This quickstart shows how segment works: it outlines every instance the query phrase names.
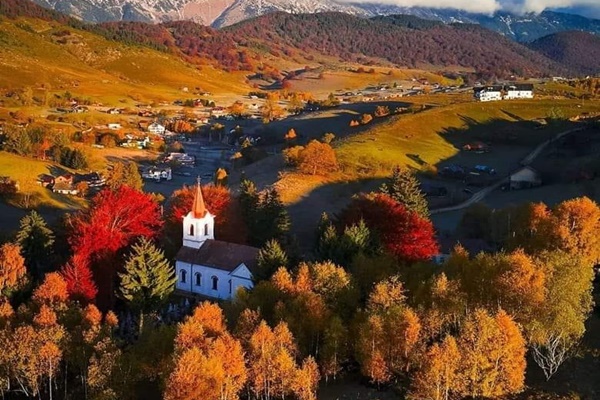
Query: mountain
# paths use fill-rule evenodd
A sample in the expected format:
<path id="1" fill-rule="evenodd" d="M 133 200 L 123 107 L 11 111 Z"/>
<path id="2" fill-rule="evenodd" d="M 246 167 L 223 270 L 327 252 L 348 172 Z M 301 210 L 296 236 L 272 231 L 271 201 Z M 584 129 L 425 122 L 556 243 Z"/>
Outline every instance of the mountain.
<path id="1" fill-rule="evenodd" d="M 572 70 L 578 71 L 583 74 L 600 74 L 600 37 L 585 32 L 573 31 L 552 34 L 539 39 L 529 44 L 530 48 L 543 54 L 547 57 L 566 66 Z"/>
<path id="2" fill-rule="evenodd" d="M 553 33 L 570 30 L 578 30 L 600 34 L 600 20 L 589 19 L 579 15 L 547 11 L 537 14 L 519 15 L 501 12 L 491 16 L 483 14 L 475 14 L 453 9 L 436 9 L 421 7 L 404 7 L 387 4 L 350 2 L 339 0 L 34 0 L 40 5 L 92 22 L 123 21 L 136 21 L 155 22 L 179 20 L 189 20 L 219 28 L 272 12 L 280 11 L 297 14 L 301 13 L 340 12 L 363 17 L 372 17 L 397 14 L 405 14 L 446 23 L 476 23 L 521 42 L 528 42 Z"/>
<path id="3" fill-rule="evenodd" d="M 513 75 L 526 77 L 570 74 L 569 69 L 522 45 L 480 26 L 471 24 L 442 24 L 405 16 L 395 16 L 373 19 L 367 19 L 343 13 L 293 14 L 281 12 L 271 13 L 218 30 L 189 21 L 177 21 L 154 24 L 139 22 L 115 22 L 99 24 L 87 24 L 36 5 L 26 0 L 1 0 L 0 13 L 12 18 L 26 17 L 57 21 L 119 43 L 140 45 L 177 56 L 185 62 L 201 66 L 209 64 L 226 71 L 248 71 L 267 75 L 274 79 L 281 79 L 282 75 L 277 68 L 282 65 L 305 65 L 320 62 L 347 62 L 372 65 L 459 70 L 483 78 L 507 78 Z"/>

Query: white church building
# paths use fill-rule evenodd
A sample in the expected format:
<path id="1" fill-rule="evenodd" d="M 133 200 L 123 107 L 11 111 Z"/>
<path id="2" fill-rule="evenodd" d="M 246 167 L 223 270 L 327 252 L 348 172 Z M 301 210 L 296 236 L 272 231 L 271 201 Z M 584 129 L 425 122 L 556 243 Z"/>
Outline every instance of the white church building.
<path id="1" fill-rule="evenodd" d="M 227 300 L 233 298 L 240 287 L 253 288 L 252 271 L 256 266 L 257 261 L 258 249 L 253 247 L 220 241 L 214 239 L 214 228 L 215 218 L 205 207 L 200 184 L 198 182 L 192 209 L 183 219 L 183 246 L 176 255 L 176 266 L 177 278 L 176 289 L 187 294 L 197 295 L 217 299 Z"/>

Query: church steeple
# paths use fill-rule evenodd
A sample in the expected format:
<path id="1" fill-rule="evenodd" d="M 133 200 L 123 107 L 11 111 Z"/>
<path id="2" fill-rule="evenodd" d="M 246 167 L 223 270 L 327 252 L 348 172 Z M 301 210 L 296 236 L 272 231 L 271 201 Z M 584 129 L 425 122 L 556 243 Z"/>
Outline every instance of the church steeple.
<path id="1" fill-rule="evenodd" d="M 193 204 L 192 211 L 194 218 L 203 218 L 207 212 L 203 198 L 200 181 L 200 178 L 198 178 L 196 190 Z"/>
<path id="2" fill-rule="evenodd" d="M 206 208 L 203 197 L 200 183 L 200 179 L 198 179 L 192 207 L 189 213 L 184 217 L 183 224 L 183 246 L 199 249 L 207 240 L 214 240 L 214 217 Z"/>

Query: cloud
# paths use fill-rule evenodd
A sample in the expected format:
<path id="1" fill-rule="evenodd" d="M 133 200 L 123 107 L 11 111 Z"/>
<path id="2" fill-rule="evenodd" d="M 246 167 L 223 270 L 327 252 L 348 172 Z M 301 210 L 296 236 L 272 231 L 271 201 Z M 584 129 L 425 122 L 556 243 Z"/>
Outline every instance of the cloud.
<path id="1" fill-rule="evenodd" d="M 340 0 L 343 1 L 357 3 L 381 3 L 405 7 L 424 7 L 442 9 L 457 9 L 477 13 L 491 13 L 501 10 L 517 13 L 523 13 L 532 12 L 539 13 L 547 9 L 565 9 L 570 10 L 574 8 L 586 11 L 578 13 L 587 16 L 592 17 L 600 15 L 600 0 Z"/>

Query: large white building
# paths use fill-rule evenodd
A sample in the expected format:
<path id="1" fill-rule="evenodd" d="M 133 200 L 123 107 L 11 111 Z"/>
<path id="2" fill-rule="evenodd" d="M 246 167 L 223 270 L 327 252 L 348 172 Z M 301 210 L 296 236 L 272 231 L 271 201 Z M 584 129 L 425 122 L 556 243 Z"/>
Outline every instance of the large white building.
<path id="1" fill-rule="evenodd" d="M 198 182 L 192 209 L 183 219 L 183 245 L 176 257 L 176 270 L 178 278 L 175 288 L 185 293 L 199 295 L 216 299 L 232 299 L 240 287 L 253 288 L 252 271 L 256 266 L 258 249 L 253 247 L 220 241 L 214 239 L 214 216 L 206 209 L 200 185 Z"/>
<path id="2" fill-rule="evenodd" d="M 493 101 L 517 99 L 532 99 L 534 96 L 534 88 L 532 84 L 512 84 L 508 85 L 499 85 L 480 87 L 474 88 L 474 96 L 476 100 L 484 102 L 489 101 Z"/>

